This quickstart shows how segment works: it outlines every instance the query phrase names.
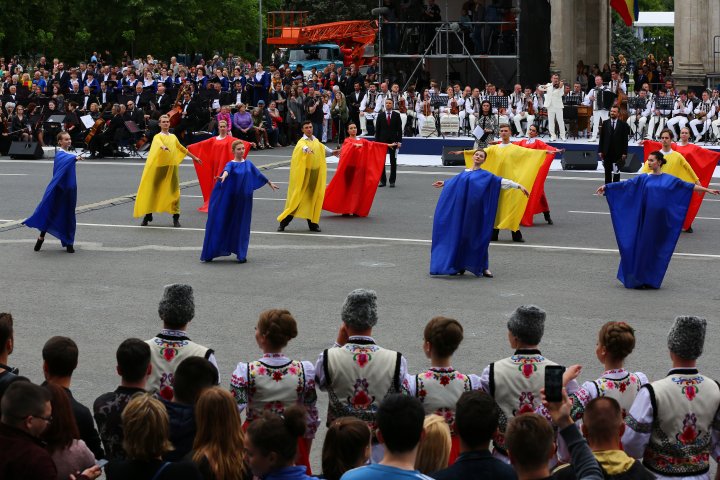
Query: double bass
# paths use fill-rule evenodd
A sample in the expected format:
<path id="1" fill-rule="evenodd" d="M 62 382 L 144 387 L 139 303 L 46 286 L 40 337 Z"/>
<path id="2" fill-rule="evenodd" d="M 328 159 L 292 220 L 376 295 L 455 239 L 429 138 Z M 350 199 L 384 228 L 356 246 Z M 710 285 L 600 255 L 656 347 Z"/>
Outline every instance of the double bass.
<path id="1" fill-rule="evenodd" d="M 177 127 L 180 122 L 182 118 L 182 107 L 180 101 L 189 88 L 189 84 L 184 84 L 179 90 L 177 97 L 173 106 L 167 114 L 169 118 L 170 122 L 170 127 L 173 128 Z"/>

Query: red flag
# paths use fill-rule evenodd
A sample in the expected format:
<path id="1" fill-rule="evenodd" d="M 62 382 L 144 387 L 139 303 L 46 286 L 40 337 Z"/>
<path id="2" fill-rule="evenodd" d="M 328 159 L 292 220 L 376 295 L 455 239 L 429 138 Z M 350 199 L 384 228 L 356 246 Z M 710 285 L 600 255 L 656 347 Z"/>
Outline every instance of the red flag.
<path id="1" fill-rule="evenodd" d="M 639 0 L 611 0 L 610 5 L 622 18 L 624 22 L 628 27 L 632 26 L 633 22 L 637 21 L 639 13 Z"/>
<path id="2" fill-rule="evenodd" d="M 531 190 L 526 209 L 521 221 L 521 225 L 526 226 L 533 226 L 533 215 L 549 211 L 549 205 L 544 190 L 544 184 L 555 156 L 555 153 L 548 153 L 538 173 Z M 513 143 L 522 147 L 539 150 L 556 150 L 555 148 L 537 139 L 532 143 L 528 143 L 527 138 Z"/>

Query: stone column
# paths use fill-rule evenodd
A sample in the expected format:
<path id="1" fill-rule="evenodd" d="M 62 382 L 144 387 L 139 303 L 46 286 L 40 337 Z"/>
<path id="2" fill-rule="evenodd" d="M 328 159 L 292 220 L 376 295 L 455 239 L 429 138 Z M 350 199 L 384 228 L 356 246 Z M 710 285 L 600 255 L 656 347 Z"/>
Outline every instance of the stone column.
<path id="1" fill-rule="evenodd" d="M 708 59 L 712 70 L 712 37 L 709 32 L 710 14 L 708 7 L 711 2 L 717 10 L 717 0 L 675 0 L 674 56 L 673 63 L 675 84 L 677 88 L 686 88 L 690 85 L 704 85 Z"/>

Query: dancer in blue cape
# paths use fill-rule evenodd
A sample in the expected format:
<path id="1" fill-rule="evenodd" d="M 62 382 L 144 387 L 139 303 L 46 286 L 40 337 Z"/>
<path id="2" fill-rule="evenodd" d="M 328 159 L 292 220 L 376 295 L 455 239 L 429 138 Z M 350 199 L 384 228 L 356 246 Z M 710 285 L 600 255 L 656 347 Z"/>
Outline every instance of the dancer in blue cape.
<path id="1" fill-rule="evenodd" d="M 694 192 L 704 192 L 716 195 L 720 194 L 720 190 L 712 190 L 682 180 L 661 170 L 666 161 L 660 150 L 648 154 L 647 165 L 651 173 L 639 175 L 629 180 L 605 185 L 598 188 L 597 193 L 606 195 L 621 259 L 617 277 L 626 288 L 660 288 L 681 231 L 692 196 Z"/>
<path id="2" fill-rule="evenodd" d="M 76 229 L 76 220 L 75 211 L 77 200 L 76 161 L 83 159 L 67 151 L 71 146 L 72 141 L 70 135 L 65 132 L 60 132 L 57 137 L 58 149 L 54 159 L 53 176 L 47 188 L 43 197 L 32 216 L 24 221 L 24 225 L 40 230 L 40 234 L 33 250 L 40 251 L 45 238 L 45 234 L 49 233 L 58 238 L 68 253 L 74 253 L 74 240 Z"/>
<path id="3" fill-rule="evenodd" d="M 484 150 L 476 150 L 472 157 L 473 163 L 471 169 L 467 169 L 447 182 L 439 181 L 432 184 L 437 188 L 444 187 L 437 204 L 433 224 L 430 275 L 462 275 L 467 269 L 477 276 L 494 277 L 489 268 L 488 247 L 492 236 L 497 209 L 500 189 L 519 188 L 527 197 L 530 193 L 520 184 L 497 176 L 480 168 L 487 157 Z"/>
<path id="4" fill-rule="evenodd" d="M 253 194 L 254 190 L 258 189 L 267 184 L 276 191 L 279 187 L 267 179 L 251 162 L 244 159 L 245 143 L 241 140 L 237 140 L 230 145 L 235 158 L 227 163 L 210 196 L 208 215 L 202 252 L 200 260 L 208 262 L 219 256 L 227 256 L 236 253 L 239 263 L 246 263 L 246 258 L 250 234 Z"/>

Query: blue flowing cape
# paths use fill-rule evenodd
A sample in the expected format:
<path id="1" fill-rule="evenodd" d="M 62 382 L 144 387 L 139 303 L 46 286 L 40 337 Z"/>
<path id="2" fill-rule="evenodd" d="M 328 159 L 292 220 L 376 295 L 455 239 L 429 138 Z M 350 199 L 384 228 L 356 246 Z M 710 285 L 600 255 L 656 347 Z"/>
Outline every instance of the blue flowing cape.
<path id="1" fill-rule="evenodd" d="M 59 239 L 63 246 L 73 245 L 76 229 L 76 221 L 75 210 L 77 202 L 76 155 L 58 149 L 54 159 L 53 176 L 47 188 L 43 197 L 32 216 L 23 221 L 24 225 L 49 233 Z"/>
<path id="2" fill-rule="evenodd" d="M 467 270 L 480 277 L 489 264 L 488 250 L 496 215 L 502 179 L 484 170 L 464 171 L 445 183 L 437 204 L 433 224 L 430 270 L 430 275 L 446 275 L 455 274 L 462 270 Z"/>
<path id="3" fill-rule="evenodd" d="M 227 256 L 235 253 L 240 260 L 246 258 L 250 234 L 253 197 L 253 192 L 268 183 L 267 178 L 248 160 L 241 162 L 228 162 L 224 170 L 229 173 L 223 184 L 218 180 L 212 191 L 210 199 L 201 260 L 207 261 L 220 256 Z"/>
<path id="4" fill-rule="evenodd" d="M 654 175 L 644 174 L 626 181 L 608 184 L 605 193 L 609 206 L 615 234 L 621 257 L 617 277 L 626 288 L 636 288 L 646 286 L 656 288 L 660 287 L 679 237 L 692 195 L 694 185 L 669 174 Z"/>

